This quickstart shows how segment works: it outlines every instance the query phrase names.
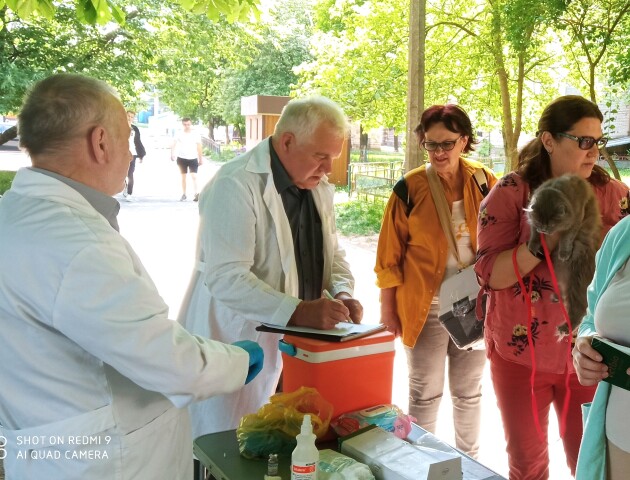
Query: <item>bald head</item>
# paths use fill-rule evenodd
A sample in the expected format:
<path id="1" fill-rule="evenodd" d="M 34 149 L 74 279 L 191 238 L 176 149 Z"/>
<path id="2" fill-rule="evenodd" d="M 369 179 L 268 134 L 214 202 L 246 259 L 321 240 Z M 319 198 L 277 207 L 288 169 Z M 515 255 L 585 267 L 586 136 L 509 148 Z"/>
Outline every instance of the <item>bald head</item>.
<path id="1" fill-rule="evenodd" d="M 67 149 L 68 145 L 87 132 L 92 126 L 107 124 L 116 108 L 117 103 L 122 108 L 115 90 L 104 82 L 93 78 L 74 74 L 56 74 L 36 83 L 26 96 L 18 118 L 18 130 L 20 137 L 20 144 L 33 157 Z"/>
<path id="2" fill-rule="evenodd" d="M 18 129 L 21 145 L 30 155 L 33 166 L 54 172 L 109 195 L 121 192 L 131 159 L 128 142 L 130 129 L 125 110 L 113 89 L 102 81 L 80 75 L 68 74 L 58 74 L 38 82 L 27 95 L 18 117 Z"/>

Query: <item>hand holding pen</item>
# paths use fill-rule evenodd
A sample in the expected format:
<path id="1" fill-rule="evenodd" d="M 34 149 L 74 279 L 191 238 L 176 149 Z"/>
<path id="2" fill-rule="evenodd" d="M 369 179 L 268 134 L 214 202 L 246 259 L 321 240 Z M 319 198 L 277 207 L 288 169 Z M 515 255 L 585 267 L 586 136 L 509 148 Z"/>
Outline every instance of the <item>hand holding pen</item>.
<path id="1" fill-rule="evenodd" d="M 289 320 L 288 325 L 306 327 L 326 330 L 334 328 L 341 322 L 345 322 L 349 314 L 349 310 L 342 301 L 331 301 L 327 298 L 318 298 L 318 299 L 307 301 L 301 301 L 296 308 Z"/>
<path id="2" fill-rule="evenodd" d="M 336 298 L 332 296 L 328 290 L 324 289 L 323 292 L 324 297 L 330 300 L 342 303 L 347 308 L 349 313 L 347 317 L 346 316 L 346 321 L 352 323 L 360 323 L 362 319 L 363 315 L 363 308 L 359 301 L 351 297 L 348 293 L 344 292 L 340 292 Z"/>

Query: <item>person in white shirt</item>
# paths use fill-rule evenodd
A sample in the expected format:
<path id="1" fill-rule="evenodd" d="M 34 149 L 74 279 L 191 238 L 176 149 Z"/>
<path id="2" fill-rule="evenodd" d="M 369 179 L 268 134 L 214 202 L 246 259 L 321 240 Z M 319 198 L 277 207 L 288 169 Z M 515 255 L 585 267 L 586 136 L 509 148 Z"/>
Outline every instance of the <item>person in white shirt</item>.
<path id="1" fill-rule="evenodd" d="M 262 367 L 262 349 L 254 342 L 238 342 L 232 346 L 192 335 L 168 317 L 168 308 L 134 250 L 118 231 L 116 216 L 121 205 L 111 196 L 121 191 L 131 158 L 128 143 L 130 128 L 124 109 L 114 90 L 102 81 L 80 75 L 60 74 L 43 79 L 28 93 L 19 115 L 20 142 L 31 158 L 32 167 L 20 169 L 0 203 L 0 451 L 8 479 L 151 480 L 155 479 L 188 480 L 194 477 L 190 421 L 186 407 L 195 401 L 234 391 L 251 381 Z"/>
<path id="2" fill-rule="evenodd" d="M 189 171 L 193 185 L 194 193 L 193 201 L 198 201 L 198 192 L 196 175 L 199 167 L 203 162 L 201 136 L 192 129 L 192 123 L 190 118 L 186 117 L 182 119 L 183 130 L 176 136 L 171 148 L 171 160 L 177 162 L 181 175 L 182 195 L 179 201 L 185 201 L 187 197 L 186 194 L 186 178 Z"/>
<path id="3" fill-rule="evenodd" d="M 264 140 L 248 152 L 224 165 L 201 192 L 199 203 L 200 218 L 196 267 L 178 319 L 191 332 L 229 343 L 245 339 L 256 341 L 265 349 L 265 366 L 257 379 L 237 394 L 220 395 L 191 408 L 194 437 L 235 428 L 245 414 L 254 413 L 269 400 L 279 382 L 282 361 L 278 347 L 279 334 L 259 332 L 255 328 L 262 322 L 282 326 L 291 325 L 329 330 L 349 318 L 357 324 L 362 320 L 363 307 L 353 296 L 354 280 L 337 237 L 334 207 L 334 187 L 326 179 L 334 160 L 340 156 L 348 127 L 346 116 L 339 106 L 328 98 L 316 96 L 291 100 L 284 108 L 272 137 Z M 324 290 L 328 291 L 336 300 L 327 299 Z"/>

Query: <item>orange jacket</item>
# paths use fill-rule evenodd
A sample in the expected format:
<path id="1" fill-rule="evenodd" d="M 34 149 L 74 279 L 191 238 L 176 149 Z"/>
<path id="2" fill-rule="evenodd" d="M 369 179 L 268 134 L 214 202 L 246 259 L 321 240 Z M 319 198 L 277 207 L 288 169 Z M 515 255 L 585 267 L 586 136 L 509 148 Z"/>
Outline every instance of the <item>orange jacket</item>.
<path id="1" fill-rule="evenodd" d="M 444 276 L 449 249 L 445 234 L 443 233 L 429 186 L 425 165 L 408 172 L 405 176 L 410 197 L 413 207 L 408 218 L 406 214 L 406 203 L 393 193 L 389 200 L 385 211 L 378 243 L 375 271 L 377 275 L 376 285 L 382 289 L 396 287 L 396 305 L 402 328 L 402 339 L 404 346 L 413 347 L 425 323 L 432 300 L 438 291 Z M 464 176 L 464 204 L 466 221 L 470 234 L 473 250 L 477 250 L 476 237 L 479 206 L 483 197 L 472 176 L 479 167 L 484 169 L 489 189 L 493 187 L 497 180 L 492 171 L 486 168 L 480 163 L 471 160 L 460 158 L 460 167 Z"/>

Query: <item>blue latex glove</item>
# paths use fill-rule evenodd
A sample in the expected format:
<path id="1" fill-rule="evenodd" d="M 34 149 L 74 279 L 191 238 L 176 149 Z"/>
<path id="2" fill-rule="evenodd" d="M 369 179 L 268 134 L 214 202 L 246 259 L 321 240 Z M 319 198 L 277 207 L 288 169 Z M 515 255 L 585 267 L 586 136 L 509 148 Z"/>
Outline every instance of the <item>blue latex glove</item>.
<path id="1" fill-rule="evenodd" d="M 248 340 L 243 340 L 232 343 L 232 345 L 242 348 L 249 354 L 249 369 L 245 384 L 247 384 L 256 377 L 258 373 L 262 370 L 264 357 L 264 353 L 263 350 L 258 343 Z"/>

